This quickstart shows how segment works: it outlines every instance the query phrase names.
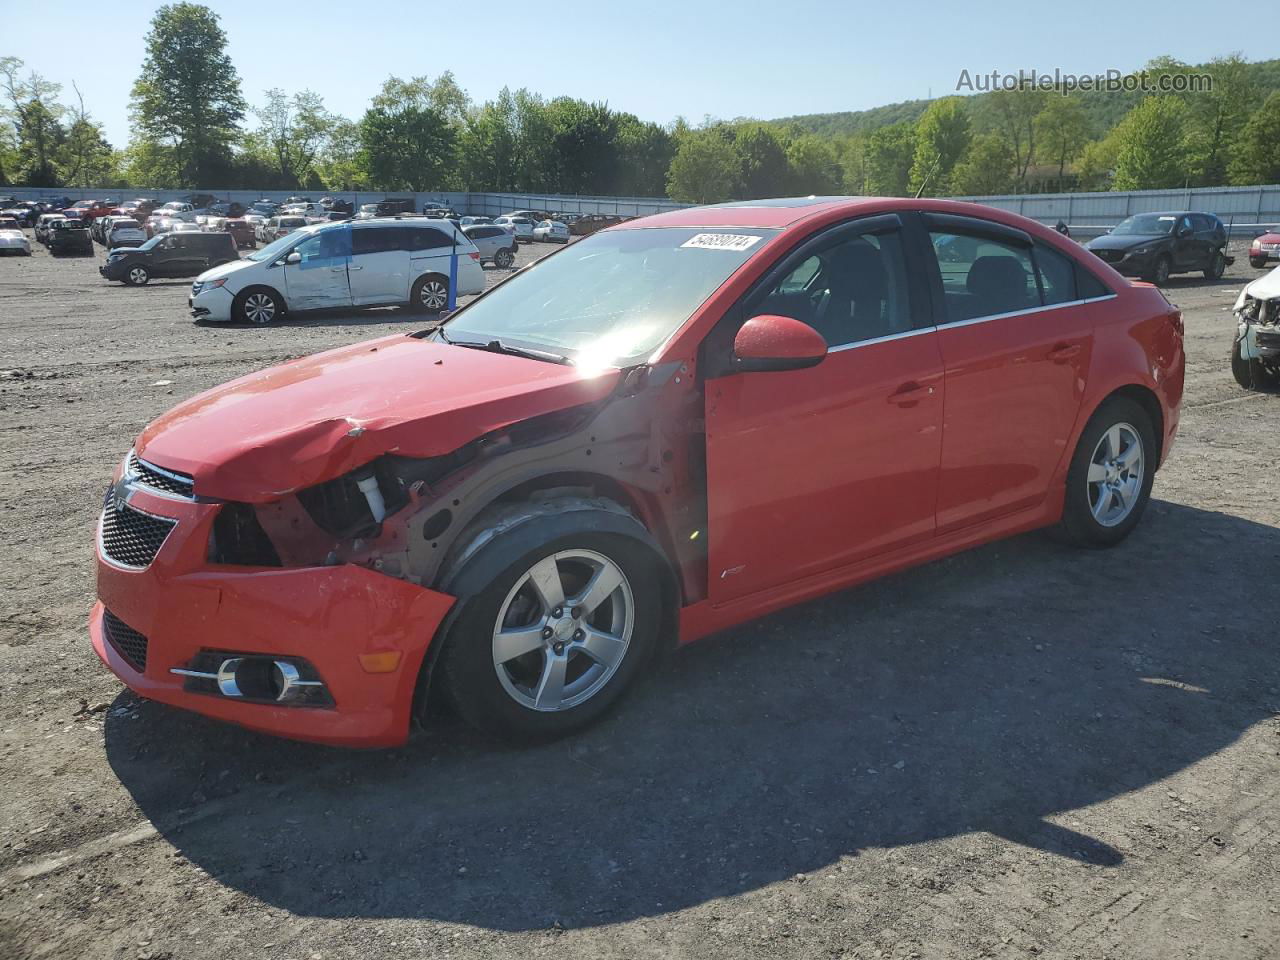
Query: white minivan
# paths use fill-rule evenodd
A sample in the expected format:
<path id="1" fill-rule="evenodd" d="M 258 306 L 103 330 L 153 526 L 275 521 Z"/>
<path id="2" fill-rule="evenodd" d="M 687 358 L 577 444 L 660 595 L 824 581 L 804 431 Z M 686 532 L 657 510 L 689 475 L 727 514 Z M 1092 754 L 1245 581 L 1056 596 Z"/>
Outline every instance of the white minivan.
<path id="1" fill-rule="evenodd" d="M 204 272 L 192 285 L 189 307 L 195 320 L 269 324 L 287 311 L 401 305 L 429 311 L 443 310 L 448 303 L 451 258 L 457 256 L 457 295 L 481 294 L 486 282 L 477 247 L 450 222 L 423 218 L 397 218 L 305 226 L 234 262 Z"/>

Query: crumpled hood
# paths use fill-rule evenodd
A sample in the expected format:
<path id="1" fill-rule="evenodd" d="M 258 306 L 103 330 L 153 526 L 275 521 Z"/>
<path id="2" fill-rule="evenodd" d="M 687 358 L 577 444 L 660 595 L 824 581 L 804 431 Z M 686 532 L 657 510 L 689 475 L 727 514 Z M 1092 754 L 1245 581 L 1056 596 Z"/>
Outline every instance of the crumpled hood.
<path id="1" fill-rule="evenodd" d="M 196 495 L 247 502 L 265 502 L 344 474 L 387 452 L 421 458 L 446 454 L 483 434 L 524 419 L 603 399 L 614 389 L 619 371 L 586 374 L 574 367 L 426 341 L 411 336 L 397 335 L 311 356 L 240 378 L 184 401 L 149 425 L 137 440 L 137 455 L 162 467 L 192 475 Z"/>
<path id="2" fill-rule="evenodd" d="M 1233 308 L 1235 312 L 1243 308 L 1247 297 L 1262 300 L 1269 300 L 1280 297 L 1280 266 L 1246 285 L 1241 291 Z"/>
<path id="3" fill-rule="evenodd" d="M 1085 244 L 1086 249 L 1093 250 L 1103 249 L 1114 250 L 1126 250 L 1159 240 L 1169 239 L 1167 235 L 1126 235 L 1106 234 L 1092 240 Z"/>

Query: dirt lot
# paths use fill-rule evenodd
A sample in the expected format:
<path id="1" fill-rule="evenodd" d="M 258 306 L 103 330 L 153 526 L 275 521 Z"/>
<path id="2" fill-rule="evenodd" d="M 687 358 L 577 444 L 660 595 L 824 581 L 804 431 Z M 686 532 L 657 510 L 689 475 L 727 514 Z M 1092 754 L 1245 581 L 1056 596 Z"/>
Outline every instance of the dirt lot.
<path id="1" fill-rule="evenodd" d="M 1186 311 L 1190 365 L 1182 432 L 1143 525 L 1120 549 L 1074 552 L 1035 534 L 981 549 L 775 616 L 682 652 L 603 725 L 572 741 L 529 751 L 499 750 L 445 720 L 401 750 L 359 754 L 272 740 L 134 699 L 96 661 L 84 629 L 93 594 L 91 533 L 107 476 L 145 423 L 176 401 L 233 376 L 302 354 L 423 323 L 397 311 L 332 315 L 266 329 L 201 329 L 185 316 L 186 280 L 129 290 L 98 279 L 95 259 L 52 260 L 41 248 L 33 258 L 0 260 L 0 393 L 4 535 L 0 547 L 0 957 L 306 958 L 317 957 L 867 957 L 1258 958 L 1280 956 L 1280 665 L 1272 584 L 1280 564 L 1280 396 L 1247 394 L 1232 382 L 1226 360 L 1233 326 L 1228 307 L 1251 270 L 1241 256 L 1222 282 L 1175 279 L 1169 293 Z"/>

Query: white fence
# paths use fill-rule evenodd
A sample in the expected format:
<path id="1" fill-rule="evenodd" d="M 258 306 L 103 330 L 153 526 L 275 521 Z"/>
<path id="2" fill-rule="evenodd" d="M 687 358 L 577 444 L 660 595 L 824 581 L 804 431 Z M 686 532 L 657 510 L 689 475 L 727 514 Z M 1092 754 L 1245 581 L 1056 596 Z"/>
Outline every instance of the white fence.
<path id="1" fill-rule="evenodd" d="M 1251 236 L 1280 222 L 1280 185 L 1119 192 L 1036 194 L 954 198 L 982 203 L 1014 212 L 1050 225 L 1062 220 L 1072 226 L 1074 235 L 1101 232 L 1133 213 L 1185 210 L 1217 214 L 1236 236 Z M 418 211 L 428 202 L 442 203 L 464 214 L 494 216 L 521 208 L 566 213 L 603 213 L 627 216 L 641 216 L 690 206 L 662 198 L 577 196 L 521 193 L 446 192 L 342 192 L 329 194 L 359 204 L 390 198 L 413 199 Z M 308 191 L 202 190 L 97 189 L 0 187 L 0 195 L 12 195 L 22 200 L 49 196 L 69 196 L 75 199 L 150 197 L 168 201 L 192 193 L 207 193 L 227 201 L 248 203 L 261 198 L 283 200 L 293 193 L 304 194 Z M 310 191 L 317 199 L 323 192 Z"/>

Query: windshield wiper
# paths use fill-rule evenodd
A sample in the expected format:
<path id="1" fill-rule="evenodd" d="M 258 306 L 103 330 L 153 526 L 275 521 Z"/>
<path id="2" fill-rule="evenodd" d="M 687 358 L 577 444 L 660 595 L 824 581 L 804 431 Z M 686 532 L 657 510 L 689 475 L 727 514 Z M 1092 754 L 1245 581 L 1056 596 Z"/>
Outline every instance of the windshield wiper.
<path id="1" fill-rule="evenodd" d="M 566 356 L 552 352 L 520 347 L 505 343 L 497 338 L 486 341 L 469 341 L 453 339 L 444 334 L 442 328 L 438 328 L 437 332 L 445 343 L 456 346 L 521 357 L 560 364 L 569 364 L 569 360 Z"/>

